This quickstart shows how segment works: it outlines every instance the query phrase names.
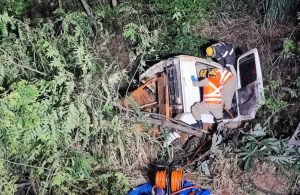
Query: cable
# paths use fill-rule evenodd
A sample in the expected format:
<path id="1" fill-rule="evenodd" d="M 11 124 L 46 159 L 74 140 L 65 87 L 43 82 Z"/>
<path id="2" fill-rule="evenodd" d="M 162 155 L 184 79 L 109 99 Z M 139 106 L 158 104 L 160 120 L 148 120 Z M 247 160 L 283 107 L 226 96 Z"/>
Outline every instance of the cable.
<path id="1" fill-rule="evenodd" d="M 195 153 L 194 153 L 192 157 L 186 164 L 185 166 L 184 164 L 184 168 L 188 167 L 190 164 L 195 158 L 197 154 L 198 154 L 208 141 L 205 141 L 202 145 L 201 144 Z"/>
<path id="2" fill-rule="evenodd" d="M 179 193 L 188 189 L 196 188 L 203 189 L 201 186 L 191 186 L 187 187 L 172 193 L 171 195 L 175 195 Z"/>
<path id="3" fill-rule="evenodd" d="M 175 192 L 181 189 L 183 185 L 183 169 L 178 169 L 176 170 L 172 170 L 171 175 L 171 192 Z"/>
<path id="4" fill-rule="evenodd" d="M 160 190 L 162 195 L 164 195 L 164 190 L 160 188 L 155 185 L 153 186 L 151 191 L 153 192 L 155 188 L 156 190 L 156 188 Z"/>
<path id="5" fill-rule="evenodd" d="M 167 184 L 167 171 L 165 170 L 159 170 L 161 171 L 157 171 L 155 177 L 155 186 L 162 189 L 165 189 Z"/>

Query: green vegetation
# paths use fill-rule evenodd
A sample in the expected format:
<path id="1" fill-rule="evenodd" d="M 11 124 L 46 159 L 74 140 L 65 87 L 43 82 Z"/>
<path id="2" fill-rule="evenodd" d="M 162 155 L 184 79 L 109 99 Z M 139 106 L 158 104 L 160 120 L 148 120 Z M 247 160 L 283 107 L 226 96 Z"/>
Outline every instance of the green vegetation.
<path id="1" fill-rule="evenodd" d="M 10 15 L 21 16 L 26 10 L 30 5 L 31 3 L 31 1 L 27 0 L 3 0 L 2 2 L 1 0 L 1 4 L 0 13 L 4 14 L 2 13 L 6 12 L 10 14 Z"/>
<path id="2" fill-rule="evenodd" d="M 113 8 L 109 5 L 95 1 L 88 2 L 93 13 L 91 18 L 80 2 L 64 1 L 57 5 L 56 11 L 46 18 L 29 18 L 28 11 L 38 6 L 27 0 L 10 1 L 3 0 L 0 10 L 0 148 L 0 191 L 4 194 L 14 194 L 28 191 L 33 194 L 124 194 L 132 187 L 128 180 L 127 174 L 136 167 L 144 167 L 151 154 L 155 159 L 158 148 L 162 147 L 157 140 L 149 135 L 147 130 L 138 131 L 134 125 L 128 121 L 131 117 L 128 113 L 124 113 L 116 103 L 120 101 L 120 89 L 134 82 L 134 75 L 143 69 L 147 61 L 179 53 L 198 55 L 199 49 L 212 38 L 203 36 L 201 32 L 208 21 L 221 22 L 248 16 L 253 18 L 259 28 L 266 29 L 287 21 L 291 22 L 295 1 L 272 1 L 266 0 L 259 2 L 254 0 L 240 1 L 175 0 L 125 1 Z M 223 143 L 220 135 L 214 137 L 213 154 L 222 153 L 226 156 L 235 155 L 242 161 L 245 169 L 250 169 L 255 159 L 271 162 L 289 169 L 299 169 L 299 151 L 287 146 L 287 138 L 291 136 L 298 122 L 300 87 L 299 66 L 299 42 L 292 29 L 284 38 L 279 52 L 275 51 L 269 56 L 261 52 L 268 60 L 263 61 L 265 81 L 266 106 L 260 111 L 258 120 L 247 126 L 239 136 L 236 142 Z M 130 64 L 122 64 L 116 56 L 120 50 L 112 49 L 116 36 L 120 36 L 124 42 L 117 42 L 118 46 L 123 48 Z M 202 170 L 207 170 L 208 162 L 202 164 Z M 282 116 L 282 112 L 288 112 L 287 116 Z"/>
<path id="3" fill-rule="evenodd" d="M 172 1 L 172 0 L 165 1 L 161 0 L 155 0 L 153 6 L 155 10 L 153 11 L 157 14 L 155 19 L 159 22 L 157 27 L 161 29 L 162 37 L 162 42 L 164 42 L 164 46 L 160 52 L 159 50 L 160 55 L 164 55 L 172 53 L 183 53 L 187 54 L 198 55 L 199 46 L 205 43 L 205 39 L 199 34 L 192 30 L 199 27 L 202 23 L 205 16 L 207 12 L 208 1 L 204 0 L 200 1 L 188 0 L 183 1 L 179 0 Z"/>
<path id="4" fill-rule="evenodd" d="M 9 194 L 16 189 L 15 182 L 23 178 L 24 182 L 36 186 L 35 193 L 46 194 L 53 192 L 59 194 L 68 192 L 81 193 L 86 190 L 94 191 L 100 190 L 104 193 L 118 192 L 122 194 L 128 190 L 128 184 L 120 173 L 113 173 L 118 167 L 127 166 L 135 154 L 126 152 L 125 149 L 140 147 L 142 140 L 141 135 L 137 135 L 129 125 L 124 124 L 118 111 L 112 108 L 113 102 L 118 101 L 118 92 L 115 87 L 126 75 L 126 71 L 120 69 L 118 65 L 106 50 L 105 42 L 110 36 L 101 26 L 101 22 L 94 25 L 83 12 L 66 13 L 59 11 L 57 20 L 32 28 L 29 24 L 13 18 L 5 14 L 0 16 L 1 20 L 1 42 L 0 46 L 1 72 L 1 87 L 0 114 L 0 144 L 3 149 L 0 154 L 1 170 L 1 190 Z M 99 187 L 99 183 L 106 178 L 112 186 L 108 188 L 104 185 Z M 74 187 L 81 183 L 83 189 Z M 98 37 L 96 42 L 92 42 L 94 37 Z M 93 28 L 97 28 L 97 35 Z M 58 24 L 59 31 L 55 30 Z"/>

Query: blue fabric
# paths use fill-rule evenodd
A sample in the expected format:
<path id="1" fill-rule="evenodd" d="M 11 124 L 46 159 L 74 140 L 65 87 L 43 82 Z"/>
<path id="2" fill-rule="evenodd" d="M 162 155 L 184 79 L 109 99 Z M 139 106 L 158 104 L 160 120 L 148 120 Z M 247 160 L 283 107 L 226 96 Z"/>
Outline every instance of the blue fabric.
<path id="1" fill-rule="evenodd" d="M 151 183 L 149 182 L 138 186 L 129 192 L 128 195 L 146 195 L 151 194 L 152 190 L 152 186 L 153 187 Z"/>
<path id="2" fill-rule="evenodd" d="M 196 195 L 210 195 L 210 191 L 209 190 L 196 188 L 190 188 L 192 189 L 188 189 L 183 191 L 178 194 L 179 195 L 187 195 L 191 192 L 194 192 L 195 194 Z M 184 188 L 194 186 L 194 184 L 190 183 L 192 182 L 184 181 L 183 189 Z"/>
<path id="3" fill-rule="evenodd" d="M 129 192 L 128 195 L 151 195 L 153 185 L 152 187 L 152 184 L 149 182 L 138 186 Z M 196 195 L 210 195 L 210 191 L 206 189 L 193 188 L 182 191 L 177 195 L 188 195 L 190 192 L 194 192 L 195 194 Z M 195 185 L 190 182 L 186 181 L 184 181 L 184 185 L 183 186 L 184 188 L 192 186 L 194 186 Z M 156 195 L 162 195 L 162 190 L 160 189 L 155 189 Z"/>

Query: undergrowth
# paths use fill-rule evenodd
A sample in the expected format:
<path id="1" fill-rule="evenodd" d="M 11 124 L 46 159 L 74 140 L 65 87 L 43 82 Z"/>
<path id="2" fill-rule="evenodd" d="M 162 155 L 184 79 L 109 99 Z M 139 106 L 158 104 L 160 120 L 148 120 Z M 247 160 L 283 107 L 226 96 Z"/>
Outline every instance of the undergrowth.
<path id="1" fill-rule="evenodd" d="M 124 173 L 138 167 L 143 166 L 155 157 L 160 145 L 157 140 L 148 135 L 146 130 L 137 131 L 135 126 L 126 121 L 132 116 L 123 113 L 116 104 L 120 99 L 118 86 L 125 83 L 133 83 L 135 79 L 128 76 L 128 70 L 115 59 L 113 51 L 109 51 L 108 45 L 114 35 L 121 35 L 124 39 L 131 63 L 135 64 L 133 72 L 143 71 L 148 60 L 163 58 L 169 55 L 181 54 L 198 55 L 199 48 L 208 42 L 200 33 L 205 20 L 227 20 L 249 15 L 254 16 L 261 28 L 268 28 L 275 24 L 285 22 L 290 18 L 288 13 L 293 12 L 292 4 L 297 1 L 258 1 L 254 0 L 240 1 L 175 0 L 125 1 L 112 8 L 104 3 L 91 2 L 94 18 L 89 17 L 81 9 L 81 4 L 70 1 L 64 1 L 50 18 L 41 18 L 33 23 L 26 19 L 22 20 L 16 19 L 25 14 L 30 4 L 27 0 L 9 1 L 5 0 L 0 10 L 0 147 L 4 148 L 0 152 L 0 190 L 5 194 L 20 193 L 26 191 L 36 194 L 125 194 L 131 187 Z M 296 125 L 298 111 L 289 108 L 299 108 L 297 101 L 300 95 L 300 77 L 284 68 L 286 63 L 299 62 L 299 41 L 292 35 L 283 41 L 282 52 L 271 60 L 272 70 L 262 75 L 269 75 L 265 80 L 266 105 L 258 114 L 260 119 L 242 130 L 238 140 L 233 140 L 228 143 L 222 143 L 223 139 L 219 134 L 213 137 L 214 144 L 211 150 L 212 154 L 236 155 L 243 160 L 243 168 L 248 171 L 256 158 L 296 169 L 299 168 L 299 151 L 286 145 L 287 139 L 291 134 L 291 128 Z M 199 163 L 198 170 L 207 172 L 209 163 Z M 284 118 L 281 114 L 286 111 L 294 113 Z M 164 155 L 171 151 L 159 150 Z M 293 70 L 300 71 L 296 65 Z M 66 8 L 70 3 L 71 9 Z"/>
<path id="2" fill-rule="evenodd" d="M 1 36 L 0 53 L 1 62 L 0 67 L 1 96 L 0 103 L 0 144 L 2 149 L 0 155 L 0 190 L 7 195 L 17 191 L 27 190 L 38 194 L 87 193 L 93 193 L 100 192 L 104 194 L 118 193 L 123 194 L 128 191 L 129 185 L 124 176 L 119 170 L 134 164 L 144 164 L 136 156 L 135 150 L 143 150 L 144 139 L 149 139 L 141 134 L 136 132 L 130 124 L 124 122 L 123 117 L 119 111 L 113 107 L 113 103 L 119 101 L 117 83 L 126 81 L 126 71 L 120 69 L 118 63 L 109 55 L 105 44 L 110 35 L 101 27 L 101 23 L 97 21 L 92 22 L 83 12 L 67 13 L 57 10 L 57 20 L 47 22 L 32 28 L 29 23 L 15 19 L 7 14 L 0 15 L 0 32 Z M 147 146 L 154 147 L 153 143 Z"/>
<path id="3" fill-rule="evenodd" d="M 227 23 L 230 19 L 241 18 L 245 17 L 249 15 L 254 17 L 257 21 L 256 22 L 262 26 L 268 28 L 276 24 L 281 23 L 287 22 L 292 22 L 293 18 L 295 18 L 291 16 L 297 11 L 295 6 L 299 4 L 298 0 L 283 0 L 279 1 L 265 0 L 262 1 L 258 0 L 250 0 L 240 1 L 236 0 L 232 1 L 225 0 L 217 0 L 210 2 L 209 7 L 210 14 L 208 18 L 215 20 L 222 20 Z"/>

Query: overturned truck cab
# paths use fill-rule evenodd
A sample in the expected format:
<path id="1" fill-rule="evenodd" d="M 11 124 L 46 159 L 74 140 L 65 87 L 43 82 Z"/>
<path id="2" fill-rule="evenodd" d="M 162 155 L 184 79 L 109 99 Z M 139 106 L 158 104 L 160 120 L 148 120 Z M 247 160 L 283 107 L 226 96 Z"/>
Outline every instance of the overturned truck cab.
<path id="1" fill-rule="evenodd" d="M 203 100 L 203 92 L 201 88 L 193 85 L 192 77 L 198 77 L 200 69 L 223 69 L 223 66 L 215 62 L 203 58 L 185 55 L 179 55 L 159 62 L 148 69 L 139 77 L 140 86 L 131 93 L 130 97 L 123 102 L 126 106 L 130 106 L 134 102 L 144 111 L 152 113 L 157 113 L 163 115 L 167 118 L 174 118 L 191 125 L 196 123 L 191 112 L 191 108 L 194 104 Z M 236 76 L 237 88 L 234 95 L 230 109 L 224 112 L 223 118 L 220 122 L 220 125 L 226 128 L 236 128 L 240 126 L 243 121 L 254 119 L 257 111 L 264 103 L 263 82 L 259 57 L 257 49 L 252 49 L 239 57 L 235 66 L 233 67 L 236 72 Z M 203 123 L 215 123 L 214 117 L 210 114 L 204 114 L 201 117 Z"/>

